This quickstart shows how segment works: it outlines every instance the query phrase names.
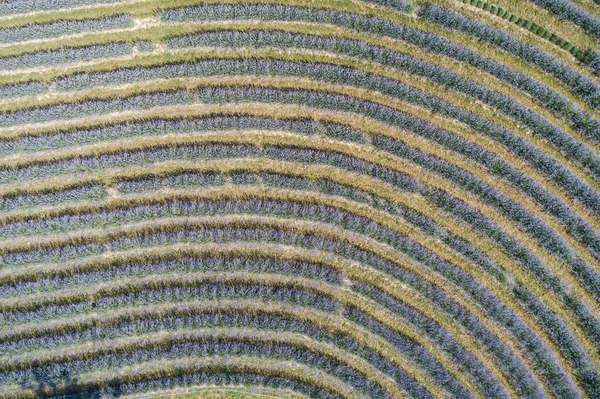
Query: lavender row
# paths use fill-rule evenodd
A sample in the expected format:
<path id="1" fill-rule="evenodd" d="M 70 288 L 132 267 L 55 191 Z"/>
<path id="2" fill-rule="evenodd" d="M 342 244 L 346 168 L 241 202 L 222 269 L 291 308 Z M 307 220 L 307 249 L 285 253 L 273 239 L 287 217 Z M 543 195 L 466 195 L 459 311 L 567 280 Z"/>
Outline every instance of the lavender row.
<path id="1" fill-rule="evenodd" d="M 43 11 L 50 11 L 81 6 L 88 6 L 100 4 L 108 4 L 119 3 L 125 0 L 101 0 L 100 2 L 97 0 L 14 0 L 0 3 L 0 15 L 5 16 L 15 14 Z"/>
<path id="2" fill-rule="evenodd" d="M 95 185 L 87 185 L 85 186 L 59 191 L 43 193 L 39 195 L 21 195 L 10 197 L 5 197 L 0 199 L 0 212 L 8 212 L 18 210 L 28 209 L 36 207 L 68 204 L 93 200 L 98 201 L 105 199 L 107 197 L 106 188 Z"/>
<path id="3" fill-rule="evenodd" d="M 190 375 L 179 373 L 177 377 L 159 380 L 139 381 L 123 385 L 118 379 L 109 382 L 109 386 L 77 386 L 78 375 L 71 365 L 56 366 L 53 370 L 36 369 L 27 374 L 23 373 L 21 377 L 25 381 L 21 386 L 23 390 L 31 389 L 35 392 L 43 392 L 49 388 L 55 388 L 57 392 L 64 390 L 71 393 L 51 397 L 56 399 L 81 398 L 104 398 L 112 397 L 117 398 L 126 393 L 142 393 L 147 390 L 154 391 L 160 387 L 171 386 L 175 388 L 184 387 L 188 384 L 210 385 L 218 383 L 226 386 L 232 384 L 237 385 L 241 383 L 252 385 L 259 385 L 300 388 L 301 392 L 309 392 L 317 398 L 340 398 L 335 393 L 302 384 L 298 386 L 293 382 L 282 377 L 275 378 L 258 374 L 249 375 L 245 374 L 240 375 L 232 371 L 225 373 L 194 373 Z M 312 363 L 322 362 L 327 360 L 315 357 Z M 229 363 L 235 364 L 235 356 L 227 359 Z M 256 357 L 255 361 L 266 360 L 266 356 Z M 106 359 L 109 364 L 111 359 Z M 311 363 L 304 366 L 309 367 Z"/>
<path id="4" fill-rule="evenodd" d="M 46 93 L 48 91 L 48 87 L 46 84 L 38 82 L 26 82 L 28 83 L 5 85 L 0 87 L 0 99 L 7 99 L 16 97 L 33 96 L 40 94 Z"/>
<path id="5" fill-rule="evenodd" d="M 225 130 L 239 130 L 250 129 L 291 131 L 299 134 L 308 135 L 322 134 L 336 139 L 361 143 L 366 143 L 366 139 L 363 134 L 343 125 L 307 119 L 277 119 L 265 117 L 241 116 L 211 116 L 168 120 L 162 119 L 156 119 L 140 122 L 132 122 L 82 130 L 49 133 L 41 136 L 25 136 L 11 140 L 0 140 L 0 155 L 5 156 L 20 153 L 26 154 L 39 151 L 45 151 L 92 144 L 115 140 L 139 137 L 159 136 L 166 132 L 175 133 L 183 133 Z"/>
<path id="6" fill-rule="evenodd" d="M 28 68 L 53 66 L 62 64 L 86 62 L 101 58 L 114 57 L 126 55 L 132 53 L 132 45 L 125 43 L 110 43 L 105 45 L 98 45 L 86 47 L 62 49 L 45 51 L 23 55 L 0 58 L 0 70 L 12 70 Z"/>
<path id="7" fill-rule="evenodd" d="M 118 29 L 129 27 L 133 24 L 131 17 L 127 15 L 117 15 L 98 19 L 72 20 L 65 20 L 43 24 L 36 24 L 13 28 L 6 28 L 0 29 L 0 43 L 16 43 L 31 40 L 55 38 L 65 35 L 71 35 L 80 33 Z"/>
<path id="8" fill-rule="evenodd" d="M 114 154 L 102 155 L 95 157 L 84 157 L 47 164 L 41 164 L 11 171 L 0 171 L 0 182 L 4 183 L 23 182 L 35 179 L 43 179 L 58 176 L 96 172 L 109 168 L 138 166 L 170 160 L 200 160 L 234 158 L 255 157 L 261 155 L 256 147 L 247 145 L 186 145 L 182 143 L 174 146 L 145 151 L 141 150 Z"/>
<path id="9" fill-rule="evenodd" d="M 58 263 L 85 257 L 102 254 L 106 252 L 106 248 L 103 244 L 93 243 L 74 246 L 70 246 L 59 248 L 51 248 L 42 252 L 38 251 L 31 251 L 15 253 L 7 255 L 0 256 L 0 268 L 19 266 L 40 263 Z"/>
<path id="10" fill-rule="evenodd" d="M 195 201 L 171 200 L 150 205 L 134 205 L 121 208 L 104 210 L 100 207 L 100 212 L 88 214 L 80 213 L 13 223 L 3 226 L 2 237 L 11 240 L 30 236 L 52 234 L 57 235 L 82 229 L 104 228 L 133 223 L 137 223 L 159 218 L 205 216 L 218 216 L 223 212 L 234 214 L 249 212 L 262 215 L 301 216 L 303 212 L 308 212 L 306 217 L 312 219 L 314 213 L 319 214 L 318 207 L 309 204 L 299 209 L 300 204 L 263 200 L 233 201 L 225 203 L 199 200 Z M 361 202 L 376 205 L 374 200 L 366 193 L 325 180 L 314 182 L 307 179 L 289 177 L 277 174 L 265 174 L 257 175 L 238 173 L 231 176 L 234 181 L 244 177 L 244 182 L 238 184 L 248 185 L 250 176 L 256 183 L 260 179 L 270 187 L 309 190 L 344 197 Z M 204 184 L 208 183 L 218 185 L 227 178 L 222 175 L 212 174 L 186 174 L 158 179 L 134 181 L 125 183 L 128 190 L 132 187 L 145 190 L 154 186 L 178 188 L 194 187 L 199 183 Z M 401 210 L 386 202 L 384 206 L 377 207 L 397 214 Z M 327 218 L 321 219 L 333 223 L 339 220 Z M 441 228 L 436 224 L 433 230 Z M 376 203 L 384 203 L 379 198 Z M 421 224 L 434 222 L 421 221 Z"/>

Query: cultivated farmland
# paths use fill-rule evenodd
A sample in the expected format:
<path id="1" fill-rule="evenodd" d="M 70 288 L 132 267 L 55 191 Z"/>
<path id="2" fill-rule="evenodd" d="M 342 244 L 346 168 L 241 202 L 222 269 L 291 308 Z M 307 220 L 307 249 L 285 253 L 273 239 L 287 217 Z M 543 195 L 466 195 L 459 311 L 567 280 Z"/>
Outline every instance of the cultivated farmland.
<path id="1" fill-rule="evenodd" d="M 473 399 L 600 399 L 600 0 L 54 0 L 0 0 L 0 398 L 164 398 Z"/>

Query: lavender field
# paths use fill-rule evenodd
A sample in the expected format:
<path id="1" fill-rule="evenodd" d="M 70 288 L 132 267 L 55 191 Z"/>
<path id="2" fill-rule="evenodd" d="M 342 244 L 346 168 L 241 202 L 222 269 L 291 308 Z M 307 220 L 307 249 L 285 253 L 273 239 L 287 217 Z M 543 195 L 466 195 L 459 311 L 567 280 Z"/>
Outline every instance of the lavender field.
<path id="1" fill-rule="evenodd" d="M 97 399 L 106 398 L 249 399 L 254 398 L 317 399 L 521 399 L 600 399 L 600 0 L 222 0 L 0 0 L 0 398 Z"/>

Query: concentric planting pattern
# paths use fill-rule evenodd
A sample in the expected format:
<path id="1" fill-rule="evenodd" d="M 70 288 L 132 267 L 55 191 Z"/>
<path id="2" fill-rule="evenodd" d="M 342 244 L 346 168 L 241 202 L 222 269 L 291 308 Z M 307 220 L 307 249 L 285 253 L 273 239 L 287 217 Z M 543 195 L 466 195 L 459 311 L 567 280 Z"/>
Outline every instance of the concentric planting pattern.
<path id="1" fill-rule="evenodd" d="M 3 0 L 0 4 L 0 398 L 115 398 L 119 397 L 246 398 L 253 396 L 292 398 L 600 399 L 600 0 L 588 0 L 286 0 Z"/>

